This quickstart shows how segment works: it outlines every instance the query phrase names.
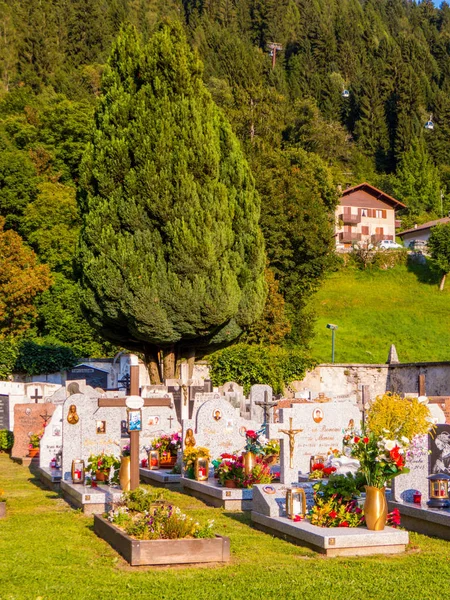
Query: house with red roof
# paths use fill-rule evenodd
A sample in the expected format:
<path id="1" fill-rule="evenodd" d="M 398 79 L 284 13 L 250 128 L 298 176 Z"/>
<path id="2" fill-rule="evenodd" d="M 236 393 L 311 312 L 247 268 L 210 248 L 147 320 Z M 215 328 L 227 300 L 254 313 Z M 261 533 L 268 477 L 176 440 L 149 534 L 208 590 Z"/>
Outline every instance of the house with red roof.
<path id="1" fill-rule="evenodd" d="M 400 209 L 405 208 L 404 204 L 368 183 L 365 182 L 349 188 L 343 192 L 336 210 L 336 224 L 335 233 L 337 250 L 343 250 L 359 243 L 375 244 L 383 240 L 390 240 L 395 241 L 396 228 L 399 224 L 396 220 L 396 212 Z"/>

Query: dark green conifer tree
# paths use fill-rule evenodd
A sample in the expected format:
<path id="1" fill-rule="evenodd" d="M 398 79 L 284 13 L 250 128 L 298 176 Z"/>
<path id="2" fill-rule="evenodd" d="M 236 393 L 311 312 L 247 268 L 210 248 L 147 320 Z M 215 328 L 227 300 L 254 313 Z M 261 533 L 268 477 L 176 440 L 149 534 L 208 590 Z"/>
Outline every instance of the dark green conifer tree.
<path id="1" fill-rule="evenodd" d="M 80 238 L 78 261 L 87 315 L 104 337 L 125 347 L 143 352 L 154 369 L 156 352 L 162 348 L 167 359 L 165 377 L 174 375 L 174 355 L 183 352 L 183 348 L 203 348 L 232 340 L 262 313 L 266 291 L 264 276 L 265 256 L 262 235 L 258 226 L 260 203 L 248 165 L 225 117 L 213 102 L 202 81 L 202 64 L 190 49 L 180 25 L 168 23 L 161 26 L 144 48 L 135 30 L 130 28 L 122 32 L 114 46 L 103 80 L 103 96 L 96 114 L 93 140 L 85 155 L 82 171 L 83 194 L 80 200 L 84 222 Z"/>

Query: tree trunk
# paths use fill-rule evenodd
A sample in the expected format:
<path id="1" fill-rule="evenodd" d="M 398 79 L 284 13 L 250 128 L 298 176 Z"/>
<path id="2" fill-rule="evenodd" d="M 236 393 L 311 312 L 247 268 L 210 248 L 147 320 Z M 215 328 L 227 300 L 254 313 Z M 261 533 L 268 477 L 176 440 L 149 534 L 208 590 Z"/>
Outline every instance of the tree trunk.
<path id="1" fill-rule="evenodd" d="M 444 274 L 442 278 L 440 284 L 439 289 L 441 292 L 444 288 L 445 283 L 446 279 L 446 274 Z"/>
<path id="2" fill-rule="evenodd" d="M 144 359 L 146 364 L 150 379 L 151 385 L 160 385 L 162 382 L 158 353 L 157 348 L 153 349 L 146 349 L 144 353 Z"/>
<path id="3" fill-rule="evenodd" d="M 173 345 L 168 347 L 163 350 L 163 378 L 165 382 L 168 379 L 175 379 L 176 363 L 176 357 L 175 346 Z"/>
<path id="4" fill-rule="evenodd" d="M 195 348 L 190 348 L 186 350 L 188 351 L 187 352 L 188 372 L 188 376 L 189 380 L 193 380 L 193 375 L 195 360 Z"/>

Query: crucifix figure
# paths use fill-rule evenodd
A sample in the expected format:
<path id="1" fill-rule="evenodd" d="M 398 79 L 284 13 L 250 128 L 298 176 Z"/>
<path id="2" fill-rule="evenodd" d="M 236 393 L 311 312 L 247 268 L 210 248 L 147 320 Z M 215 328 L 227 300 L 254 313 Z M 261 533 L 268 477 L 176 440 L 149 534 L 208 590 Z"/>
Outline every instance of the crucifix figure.
<path id="1" fill-rule="evenodd" d="M 279 429 L 279 433 L 280 432 L 284 433 L 289 436 L 290 463 L 290 468 L 293 469 L 293 460 L 295 444 L 295 435 L 296 435 L 304 430 L 302 429 L 298 429 L 294 430 L 292 427 L 292 423 L 293 419 L 294 418 L 290 417 L 290 428 L 289 430 Z"/>
<path id="2" fill-rule="evenodd" d="M 38 403 L 40 398 L 41 400 L 43 397 L 42 395 L 38 395 L 39 390 L 36 388 L 35 387 L 35 392 L 34 396 L 30 396 L 30 399 L 35 401 L 35 403 Z"/>
<path id="3" fill-rule="evenodd" d="M 263 425 L 265 429 L 265 434 L 268 438 L 268 424 L 272 421 L 271 416 L 270 409 L 277 405 L 277 401 L 268 401 L 268 393 L 266 390 L 264 393 L 264 401 L 255 401 L 255 404 L 262 407 L 264 411 L 264 418 Z"/>
<path id="4" fill-rule="evenodd" d="M 129 394 L 130 394 L 130 376 L 127 372 L 122 378 L 118 380 L 118 384 L 122 384 L 122 386 L 126 388 L 126 393 Z"/>
<path id="5" fill-rule="evenodd" d="M 40 415 L 40 416 L 43 420 L 43 427 L 45 428 L 50 420 L 51 419 L 51 415 L 48 414 L 47 410 L 46 410 L 44 415 Z"/>

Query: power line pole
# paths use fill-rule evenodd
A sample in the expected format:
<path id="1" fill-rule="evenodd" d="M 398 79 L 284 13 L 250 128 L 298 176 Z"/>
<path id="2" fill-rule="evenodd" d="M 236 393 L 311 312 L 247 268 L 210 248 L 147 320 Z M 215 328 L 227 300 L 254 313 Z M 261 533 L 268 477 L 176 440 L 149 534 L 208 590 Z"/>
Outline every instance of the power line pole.
<path id="1" fill-rule="evenodd" d="M 274 42 L 269 42 L 267 45 L 270 50 L 271 48 L 272 54 L 271 52 L 272 60 L 272 69 L 274 69 L 276 64 L 276 55 L 277 51 L 281 51 L 283 49 L 282 45 Z"/>

